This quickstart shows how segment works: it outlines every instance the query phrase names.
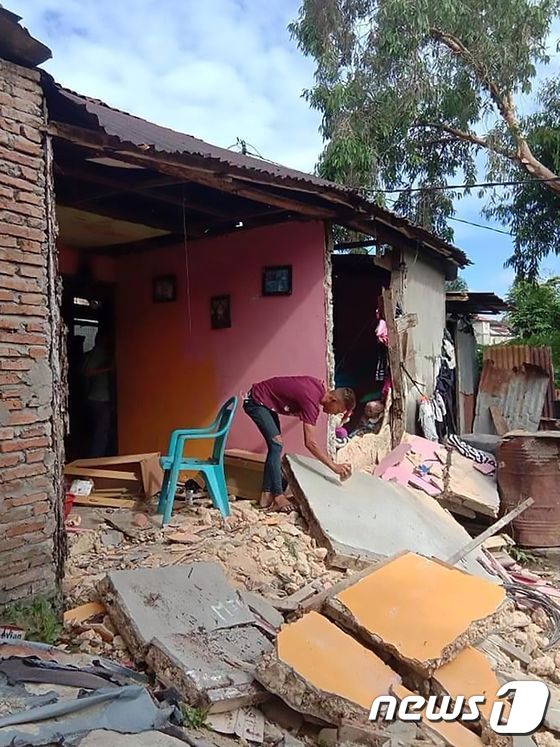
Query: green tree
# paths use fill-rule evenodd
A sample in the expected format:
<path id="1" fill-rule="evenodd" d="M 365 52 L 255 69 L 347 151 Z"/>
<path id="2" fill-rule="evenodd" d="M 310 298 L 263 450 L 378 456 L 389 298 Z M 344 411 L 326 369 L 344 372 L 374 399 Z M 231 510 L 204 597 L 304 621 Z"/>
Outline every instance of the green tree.
<path id="1" fill-rule="evenodd" d="M 556 387 L 560 388 L 560 278 L 556 277 L 543 282 L 534 283 L 523 280 L 516 281 L 510 290 L 507 299 L 512 308 L 506 316 L 506 321 L 516 336 L 511 344 L 522 344 L 534 346 L 549 346 L 552 351 Z"/>
<path id="2" fill-rule="evenodd" d="M 507 300 L 512 307 L 506 316 L 506 322 L 517 337 L 521 339 L 527 339 L 537 336 L 545 338 L 560 332 L 560 277 L 555 277 L 543 282 L 533 283 L 522 279 L 515 282 L 508 293 Z"/>
<path id="3" fill-rule="evenodd" d="M 501 164 L 503 180 L 515 182 L 506 190 L 501 189 L 495 192 L 485 210 L 486 215 L 497 218 L 505 225 L 510 226 L 514 237 L 514 252 L 507 264 L 514 268 L 518 277 L 533 278 L 537 277 L 541 260 L 553 252 L 558 253 L 560 245 L 560 195 L 545 188 L 542 183 L 524 180 L 520 168 L 504 160 Z M 560 173 L 560 79 L 544 84 L 539 94 L 539 110 L 525 118 L 525 128 L 528 133 L 527 140 L 532 151 L 539 160 L 556 173 Z"/>
<path id="4" fill-rule="evenodd" d="M 445 188 L 451 178 L 473 185 L 477 179 L 477 155 L 486 155 L 486 175 L 491 181 L 511 165 L 527 178 L 536 179 L 552 194 L 560 194 L 560 181 L 555 181 L 557 172 L 533 151 L 525 122 L 517 115 L 516 96 L 530 92 L 538 64 L 548 63 L 546 40 L 559 8 L 559 0 L 410 0 L 303 0 L 298 19 L 289 27 L 302 51 L 316 60 L 315 86 L 304 93 L 311 105 L 322 113 L 322 133 L 326 143 L 318 165 L 319 174 L 336 181 L 371 190 L 380 204 L 386 203 L 381 190 L 405 189 L 391 207 L 447 239 L 453 236 L 446 220 L 453 214 L 453 198 Z"/>
<path id="5" fill-rule="evenodd" d="M 454 280 L 450 281 L 446 281 L 446 292 L 468 292 L 468 285 L 464 278 L 459 276 Z"/>

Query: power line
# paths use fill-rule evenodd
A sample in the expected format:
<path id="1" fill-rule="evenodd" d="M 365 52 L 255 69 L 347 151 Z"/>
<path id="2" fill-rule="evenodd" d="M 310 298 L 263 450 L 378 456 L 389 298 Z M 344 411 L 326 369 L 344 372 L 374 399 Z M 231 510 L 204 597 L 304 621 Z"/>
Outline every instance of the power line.
<path id="1" fill-rule="evenodd" d="M 544 179 L 539 178 L 513 181 L 497 182 L 486 182 L 470 184 L 444 185 L 440 185 L 425 187 L 413 187 L 389 189 L 366 189 L 365 191 L 373 193 L 383 193 L 387 194 L 394 193 L 417 192 L 427 192 L 451 190 L 468 189 L 487 187 L 508 186 L 515 186 L 536 183 L 541 183 L 556 182 L 560 181 L 560 177 L 552 177 Z"/>
<path id="2" fill-rule="evenodd" d="M 452 220 L 458 222 L 472 226 L 491 231 L 509 236 L 514 236 L 511 232 L 500 229 L 490 226 L 470 221 L 463 219 L 453 217 L 449 217 L 448 220 Z"/>

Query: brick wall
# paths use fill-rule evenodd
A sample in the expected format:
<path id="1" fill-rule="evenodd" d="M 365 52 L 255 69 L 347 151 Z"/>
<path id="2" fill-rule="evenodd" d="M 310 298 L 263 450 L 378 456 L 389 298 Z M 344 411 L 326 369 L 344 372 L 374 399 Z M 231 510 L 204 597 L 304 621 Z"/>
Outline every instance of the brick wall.
<path id="1" fill-rule="evenodd" d="M 56 265 L 50 141 L 45 134 L 45 110 L 38 72 L 0 60 L 0 603 L 56 591 L 61 574 L 63 551 L 60 510 L 62 447 L 63 374 L 59 355 L 60 331 Z"/>

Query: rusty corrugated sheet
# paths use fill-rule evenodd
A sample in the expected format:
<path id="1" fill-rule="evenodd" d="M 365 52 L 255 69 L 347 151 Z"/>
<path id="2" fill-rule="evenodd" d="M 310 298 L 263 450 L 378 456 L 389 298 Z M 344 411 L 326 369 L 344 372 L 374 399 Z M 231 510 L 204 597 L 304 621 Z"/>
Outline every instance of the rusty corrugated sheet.
<path id="1" fill-rule="evenodd" d="M 554 373 L 551 348 L 545 346 L 541 347 L 534 347 L 518 345 L 501 345 L 488 347 L 484 350 L 484 361 L 488 360 L 493 362 L 496 368 L 511 371 L 519 369 L 525 364 L 539 367 L 550 377 L 542 416 L 549 418 L 554 416 Z"/>
<path id="2" fill-rule="evenodd" d="M 491 434 L 497 433 L 490 413 L 490 407 L 495 406 L 503 416 L 510 430 L 519 429 L 530 432 L 538 430 L 549 385 L 549 376 L 541 367 L 526 363 L 512 368 L 498 368 L 494 361 L 487 359 L 484 363 L 476 403 L 476 413 L 473 429 L 474 433 Z"/>
<path id="3" fill-rule="evenodd" d="M 513 521 L 513 532 L 515 541 L 521 546 L 530 547 L 553 547 L 560 546 L 560 495 L 559 474 L 560 452 L 560 432 L 541 431 L 537 433 L 510 433 L 498 444 L 497 455 L 497 477 L 504 513 L 513 508 L 528 497 L 532 497 L 535 503 Z"/>

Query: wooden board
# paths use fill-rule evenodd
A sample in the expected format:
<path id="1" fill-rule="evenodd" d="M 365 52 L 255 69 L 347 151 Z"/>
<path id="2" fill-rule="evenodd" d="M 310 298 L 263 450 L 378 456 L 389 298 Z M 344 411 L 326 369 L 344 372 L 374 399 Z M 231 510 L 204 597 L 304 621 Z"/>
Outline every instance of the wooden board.
<path id="1" fill-rule="evenodd" d="M 84 506 L 95 506 L 113 508 L 133 508 L 137 505 L 137 501 L 131 499 L 121 498 L 113 498 L 102 495 L 91 495 L 87 497 L 79 496 L 75 497 L 73 505 Z"/>
<path id="2" fill-rule="evenodd" d="M 503 436 L 510 430 L 506 421 L 502 413 L 496 405 L 491 405 L 489 409 L 492 420 L 498 436 Z"/>
<path id="3" fill-rule="evenodd" d="M 134 472 L 111 470 L 107 470 L 76 466 L 72 463 L 64 467 L 64 474 L 70 476 L 75 476 L 96 478 L 120 481 L 127 481 L 138 482 L 138 476 Z"/>
<path id="4" fill-rule="evenodd" d="M 405 428 L 405 396 L 401 364 L 402 360 L 401 337 L 398 331 L 397 322 L 395 318 L 395 308 L 393 294 L 390 289 L 384 289 L 382 293 L 385 319 L 387 327 L 389 345 L 388 351 L 392 388 L 392 400 L 391 419 L 392 443 L 393 449 L 401 442 Z"/>
<path id="5" fill-rule="evenodd" d="M 98 602 L 90 602 L 64 612 L 63 618 L 65 623 L 71 621 L 80 623 L 85 621 L 96 615 L 105 613 L 105 606 Z"/>
<path id="6" fill-rule="evenodd" d="M 72 462 L 69 467 L 105 470 L 110 472 L 111 476 L 107 475 L 107 479 L 113 479 L 113 466 L 128 467 L 134 474 L 136 480 L 142 483 L 144 495 L 149 498 L 157 494 L 161 488 L 163 477 L 163 471 L 160 465 L 160 452 L 155 452 L 95 458 L 81 459 Z M 96 477 L 88 470 L 87 476 Z"/>
<path id="7" fill-rule="evenodd" d="M 263 473 L 265 456 L 242 450 L 226 450 L 224 464 L 228 492 L 238 497 L 256 501 L 260 499 L 262 488 Z"/>

